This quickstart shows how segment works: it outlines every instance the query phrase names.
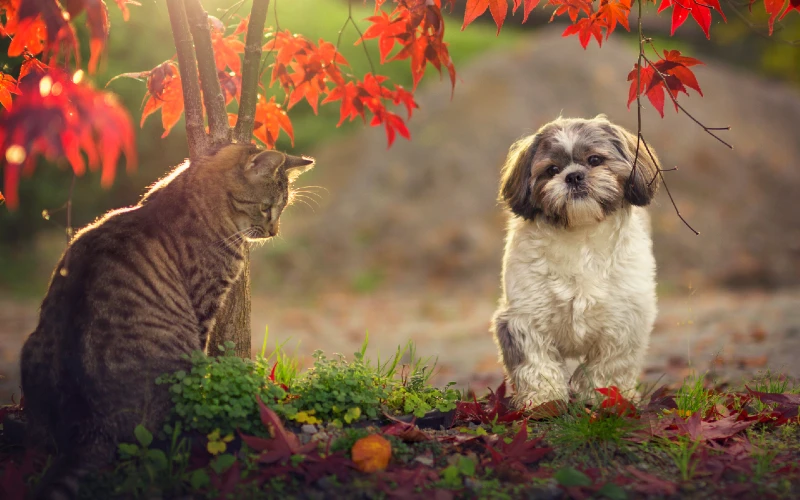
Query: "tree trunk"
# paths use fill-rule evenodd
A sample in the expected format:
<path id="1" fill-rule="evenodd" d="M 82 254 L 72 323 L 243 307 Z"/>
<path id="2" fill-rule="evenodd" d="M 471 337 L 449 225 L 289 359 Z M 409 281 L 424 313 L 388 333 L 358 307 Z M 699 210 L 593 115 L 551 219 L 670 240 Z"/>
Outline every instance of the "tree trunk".
<path id="1" fill-rule="evenodd" d="M 262 50 L 262 41 L 269 0 L 254 0 L 249 18 L 243 67 L 241 97 L 235 136 L 229 126 L 224 97 L 218 79 L 207 14 L 200 0 L 167 0 L 168 7 L 181 73 L 186 116 L 186 128 L 191 160 L 195 160 L 207 154 L 210 147 L 232 142 L 249 143 L 253 132 Z M 243 272 L 230 291 L 225 304 L 218 313 L 214 329 L 209 333 L 208 355 L 212 356 L 221 354 L 219 347 L 230 341 L 235 344 L 234 351 L 236 356 L 249 359 L 251 355 L 251 331 L 250 268 L 249 249 L 246 249 Z M 203 125 L 203 100 L 210 132 L 205 132 Z"/>
<path id="2" fill-rule="evenodd" d="M 215 326 L 210 334 L 207 355 L 214 356 L 221 354 L 218 346 L 223 346 L 225 342 L 232 341 L 235 345 L 234 350 L 236 356 L 246 359 L 251 358 L 251 324 L 250 317 L 251 311 L 250 288 L 250 267 L 249 250 L 245 250 L 245 256 L 244 269 L 240 277 L 234 284 L 222 309 L 218 312 Z"/>

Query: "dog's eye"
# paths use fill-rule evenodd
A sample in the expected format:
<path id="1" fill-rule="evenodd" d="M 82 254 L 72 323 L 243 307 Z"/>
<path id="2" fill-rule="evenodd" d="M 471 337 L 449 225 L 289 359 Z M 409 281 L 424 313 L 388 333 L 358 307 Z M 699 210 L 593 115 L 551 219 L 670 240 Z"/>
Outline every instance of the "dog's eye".
<path id="1" fill-rule="evenodd" d="M 598 166 L 603 163 L 604 159 L 603 157 L 596 155 L 591 155 L 593 156 L 589 156 L 587 161 L 590 166 L 594 167 Z"/>
<path id="2" fill-rule="evenodd" d="M 550 177 L 554 176 L 559 173 L 560 169 L 557 165 L 551 165 L 547 168 L 546 172 Z"/>

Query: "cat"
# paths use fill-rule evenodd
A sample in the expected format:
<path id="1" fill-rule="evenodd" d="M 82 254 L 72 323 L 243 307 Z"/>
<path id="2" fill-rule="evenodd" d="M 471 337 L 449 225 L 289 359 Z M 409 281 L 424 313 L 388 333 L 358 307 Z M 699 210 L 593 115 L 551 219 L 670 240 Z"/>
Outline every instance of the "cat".
<path id="1" fill-rule="evenodd" d="M 280 216 L 290 199 L 292 182 L 302 173 L 313 167 L 313 159 L 258 149 L 254 145 L 232 144 L 219 148 L 213 155 L 179 166 L 152 187 L 135 206 L 112 211 L 76 234 L 57 265 L 41 308 L 39 324 L 23 345 L 20 364 L 27 419 L 33 435 L 56 444 L 58 456 L 35 493 L 36 498 L 75 498 L 81 477 L 113 460 L 118 442 L 133 441 L 133 430 L 139 423 L 151 430 L 159 430 L 171 407 L 166 387 L 154 384 L 159 375 L 191 367 L 185 355 L 205 348 L 216 314 L 243 268 L 247 242 L 277 235 Z"/>

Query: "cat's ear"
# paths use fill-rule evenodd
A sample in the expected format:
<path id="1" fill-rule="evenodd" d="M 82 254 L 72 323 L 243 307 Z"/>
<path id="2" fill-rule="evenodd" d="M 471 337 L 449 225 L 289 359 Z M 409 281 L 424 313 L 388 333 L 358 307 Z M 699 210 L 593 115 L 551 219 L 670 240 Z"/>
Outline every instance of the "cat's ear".
<path id="1" fill-rule="evenodd" d="M 242 167 L 247 177 L 253 181 L 275 177 L 286 161 L 287 155 L 278 151 L 270 150 L 266 150 L 254 154 L 248 157 Z"/>
<path id="2" fill-rule="evenodd" d="M 286 160 L 283 166 L 287 174 L 289 183 L 293 182 L 302 174 L 313 168 L 315 164 L 315 159 L 308 157 L 299 157 L 291 155 L 286 155 Z"/>

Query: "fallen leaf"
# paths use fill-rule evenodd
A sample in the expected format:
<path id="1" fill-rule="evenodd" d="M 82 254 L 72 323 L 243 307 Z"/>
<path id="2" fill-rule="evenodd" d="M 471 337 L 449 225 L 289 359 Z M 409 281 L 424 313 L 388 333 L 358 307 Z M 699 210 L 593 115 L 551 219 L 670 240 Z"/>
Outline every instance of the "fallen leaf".
<path id="1" fill-rule="evenodd" d="M 380 435 L 374 434 L 360 439 L 354 444 L 351 450 L 351 456 L 356 468 L 362 472 L 369 473 L 385 470 L 388 464 L 392 454 L 392 450 L 390 442 Z"/>

